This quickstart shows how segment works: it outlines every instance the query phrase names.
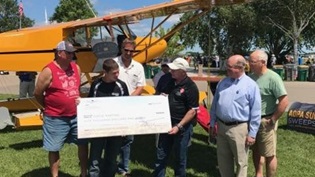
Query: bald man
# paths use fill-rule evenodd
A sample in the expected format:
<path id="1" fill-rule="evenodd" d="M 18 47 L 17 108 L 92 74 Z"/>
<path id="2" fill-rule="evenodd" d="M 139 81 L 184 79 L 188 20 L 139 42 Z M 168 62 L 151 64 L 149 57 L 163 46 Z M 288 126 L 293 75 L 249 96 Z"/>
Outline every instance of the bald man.
<path id="1" fill-rule="evenodd" d="M 254 144 L 257 132 L 260 124 L 261 108 L 261 98 L 258 85 L 250 78 L 244 72 L 246 62 L 244 57 L 240 55 L 232 55 L 227 61 L 227 77 L 219 82 L 213 100 L 210 112 L 211 118 L 209 133 L 211 138 L 217 136 L 217 155 L 220 174 L 224 177 L 247 177 L 248 155 L 249 147 Z M 216 136 L 214 128 L 216 121 L 218 124 L 218 132 Z M 236 172 L 234 169 L 236 165 Z"/>

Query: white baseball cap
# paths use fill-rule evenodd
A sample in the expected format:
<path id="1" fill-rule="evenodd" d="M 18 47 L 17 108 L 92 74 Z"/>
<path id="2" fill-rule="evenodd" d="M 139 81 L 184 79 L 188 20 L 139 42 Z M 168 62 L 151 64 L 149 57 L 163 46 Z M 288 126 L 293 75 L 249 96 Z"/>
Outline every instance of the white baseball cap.
<path id="1" fill-rule="evenodd" d="M 64 51 L 71 52 L 75 52 L 77 49 L 73 47 L 73 45 L 67 41 L 63 41 L 59 42 L 56 49 L 58 50 L 56 51 Z"/>
<path id="2" fill-rule="evenodd" d="M 167 64 L 171 70 L 178 70 L 180 69 L 186 71 L 189 66 L 188 62 L 184 59 L 182 58 L 177 58 L 171 63 Z"/>

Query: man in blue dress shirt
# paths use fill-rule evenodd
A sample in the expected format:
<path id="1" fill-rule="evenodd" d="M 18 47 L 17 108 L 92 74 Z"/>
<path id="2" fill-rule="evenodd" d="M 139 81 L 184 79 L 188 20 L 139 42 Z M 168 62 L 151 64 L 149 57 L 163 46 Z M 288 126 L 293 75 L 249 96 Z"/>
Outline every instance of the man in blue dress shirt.
<path id="1" fill-rule="evenodd" d="M 211 117 L 210 128 L 210 137 L 217 136 L 217 153 L 219 169 L 221 176 L 226 177 L 247 177 L 248 155 L 249 146 L 253 145 L 255 143 L 255 139 L 261 120 L 261 99 L 259 87 L 253 80 L 246 75 L 244 70 L 245 68 L 246 61 L 244 57 L 240 55 L 232 55 L 227 62 L 227 77 L 222 80 L 218 85 L 213 100 L 210 112 Z M 216 121 L 218 124 L 218 132 L 216 136 L 214 129 L 214 127 Z M 236 165 L 236 173 L 234 170 Z"/>

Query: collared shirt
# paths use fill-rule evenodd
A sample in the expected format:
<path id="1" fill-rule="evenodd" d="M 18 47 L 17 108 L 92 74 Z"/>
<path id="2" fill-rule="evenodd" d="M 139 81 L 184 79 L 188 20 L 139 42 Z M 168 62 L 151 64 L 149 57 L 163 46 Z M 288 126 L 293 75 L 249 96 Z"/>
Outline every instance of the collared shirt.
<path id="1" fill-rule="evenodd" d="M 246 75 L 244 73 L 239 79 L 233 79 L 229 77 L 224 78 L 218 85 L 216 91 L 212 104 L 210 112 L 211 118 L 210 126 L 213 127 L 218 118 L 219 119 L 225 122 L 244 121 L 249 121 L 249 136 L 256 137 L 257 132 L 260 124 L 261 118 L 261 100 L 260 91 L 258 86 L 255 81 L 254 81 Z"/>
<path id="2" fill-rule="evenodd" d="M 260 89 L 262 104 L 261 114 L 264 115 L 268 115 L 273 114 L 276 110 L 278 106 L 277 103 L 278 98 L 282 96 L 287 95 L 287 91 L 286 90 L 283 82 L 280 76 L 272 70 L 268 69 L 263 75 L 259 76 L 252 74 L 249 75 L 258 85 Z"/>
<path id="3" fill-rule="evenodd" d="M 194 82 L 188 77 L 187 77 L 179 83 L 177 84 L 176 85 L 174 81 L 173 87 L 171 84 L 168 84 L 170 92 L 168 96 L 170 109 L 171 118 L 176 120 L 180 120 L 183 119 L 187 112 L 191 109 L 198 110 L 199 106 L 199 92 L 198 88 Z"/>
<path id="4" fill-rule="evenodd" d="M 118 57 L 114 58 L 114 60 L 118 63 L 119 67 L 119 74 L 118 78 L 126 83 L 126 84 L 128 88 L 129 94 L 132 94 L 137 87 L 144 86 L 146 85 L 144 70 L 143 66 L 138 62 L 132 59 L 130 65 L 127 67 L 126 68 L 122 60 L 121 56 Z"/>

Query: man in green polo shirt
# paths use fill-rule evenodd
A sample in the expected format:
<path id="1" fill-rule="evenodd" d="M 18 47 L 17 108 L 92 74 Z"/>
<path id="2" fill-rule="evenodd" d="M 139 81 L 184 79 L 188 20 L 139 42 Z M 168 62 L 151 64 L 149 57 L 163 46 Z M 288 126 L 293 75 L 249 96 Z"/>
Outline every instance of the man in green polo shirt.
<path id="1" fill-rule="evenodd" d="M 288 98 L 287 93 L 282 80 L 278 74 L 271 70 L 267 68 L 267 64 L 268 56 L 265 51 L 261 50 L 255 50 L 250 56 L 249 62 L 252 73 L 250 76 L 258 85 L 260 89 L 261 97 L 262 101 L 261 108 L 261 116 L 262 114 L 261 124 L 257 134 L 256 141 L 252 149 L 253 151 L 253 159 L 256 173 L 256 177 L 263 177 L 263 165 L 266 161 L 266 177 L 274 177 L 276 174 L 277 165 L 276 150 L 276 139 L 277 121 L 285 111 L 288 105 Z"/>

